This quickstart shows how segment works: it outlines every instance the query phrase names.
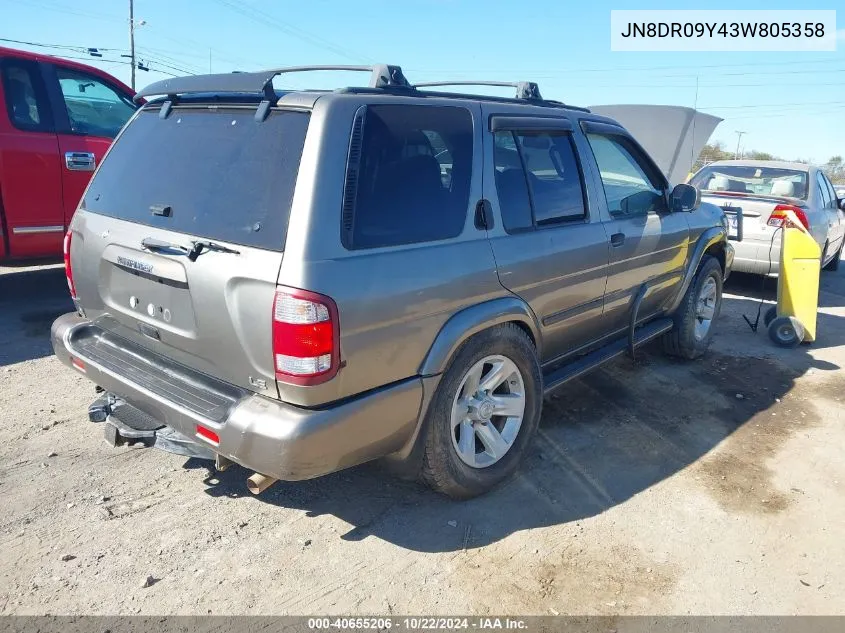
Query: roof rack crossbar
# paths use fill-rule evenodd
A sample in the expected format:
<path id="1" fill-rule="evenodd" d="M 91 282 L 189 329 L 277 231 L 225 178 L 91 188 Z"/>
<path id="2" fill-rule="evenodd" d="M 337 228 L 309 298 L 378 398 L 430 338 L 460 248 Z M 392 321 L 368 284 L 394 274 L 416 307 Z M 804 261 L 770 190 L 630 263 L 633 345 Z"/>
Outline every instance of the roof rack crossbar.
<path id="1" fill-rule="evenodd" d="M 317 71 L 353 71 L 370 73 L 369 88 L 383 88 L 391 86 L 411 87 L 399 66 L 384 64 L 375 64 L 370 66 L 329 65 L 282 67 L 250 72 L 237 72 L 221 74 L 194 75 L 163 80 L 149 85 L 138 92 L 135 97 L 135 102 L 145 97 L 166 95 L 174 101 L 177 95 L 207 93 L 218 94 L 251 93 L 260 94 L 272 104 L 276 103 L 276 96 L 271 81 L 278 75 L 293 73 Z"/>
<path id="2" fill-rule="evenodd" d="M 414 88 L 449 86 L 479 86 L 502 87 L 512 87 L 516 89 L 516 98 L 528 100 L 542 100 L 540 93 L 538 84 L 534 82 L 512 82 L 490 81 L 461 80 L 457 81 L 444 81 L 417 83 Z"/>

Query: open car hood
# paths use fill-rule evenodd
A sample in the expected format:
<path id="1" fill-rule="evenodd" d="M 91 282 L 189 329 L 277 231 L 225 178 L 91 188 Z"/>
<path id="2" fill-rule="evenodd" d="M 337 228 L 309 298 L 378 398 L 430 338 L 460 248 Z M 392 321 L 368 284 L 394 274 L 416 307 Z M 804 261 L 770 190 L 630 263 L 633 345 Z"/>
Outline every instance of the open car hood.
<path id="1" fill-rule="evenodd" d="M 591 112 L 614 119 L 627 129 L 638 142 L 643 146 L 666 176 L 671 184 L 685 182 L 696 159 L 717 126 L 723 119 L 687 107 L 656 105 L 605 105 L 588 107 Z"/>

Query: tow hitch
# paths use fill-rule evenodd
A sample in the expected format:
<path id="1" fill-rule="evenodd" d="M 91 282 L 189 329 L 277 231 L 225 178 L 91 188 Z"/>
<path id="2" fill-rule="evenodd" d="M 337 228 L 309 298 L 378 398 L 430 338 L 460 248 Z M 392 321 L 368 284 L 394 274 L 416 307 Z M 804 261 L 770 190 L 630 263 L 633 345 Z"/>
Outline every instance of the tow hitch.
<path id="1" fill-rule="evenodd" d="M 128 445 L 133 446 L 154 447 L 175 454 L 202 459 L 214 460 L 216 456 L 214 452 L 155 419 L 114 394 L 105 393 L 88 407 L 89 420 L 94 423 L 104 423 L 104 439 L 114 447 Z"/>

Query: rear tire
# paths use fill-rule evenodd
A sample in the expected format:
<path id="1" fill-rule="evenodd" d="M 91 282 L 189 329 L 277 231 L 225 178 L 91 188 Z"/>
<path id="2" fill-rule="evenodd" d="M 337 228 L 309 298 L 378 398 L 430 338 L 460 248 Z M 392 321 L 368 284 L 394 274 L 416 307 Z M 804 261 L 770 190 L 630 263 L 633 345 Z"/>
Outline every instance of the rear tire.
<path id="1" fill-rule="evenodd" d="M 845 246 L 845 242 L 843 242 L 835 256 L 823 267 L 823 270 L 828 271 L 838 271 L 840 262 L 842 256 L 843 248 Z"/>
<path id="2" fill-rule="evenodd" d="M 519 326 L 510 323 L 491 328 L 474 335 L 460 347 L 443 376 L 427 412 L 424 428 L 422 478 L 430 487 L 453 498 L 466 499 L 485 493 L 514 474 L 533 438 L 539 423 L 542 405 L 542 376 L 536 351 L 530 339 Z M 489 414 L 483 402 L 499 402 L 519 400 L 523 396 L 524 405 L 520 422 L 516 425 L 517 411 L 511 416 Z M 506 378 L 496 387 L 485 391 L 485 384 L 497 382 L 493 371 L 498 362 L 504 369 L 500 373 Z"/>
<path id="3" fill-rule="evenodd" d="M 718 260 L 710 256 L 704 256 L 695 278 L 688 289 L 680 305 L 673 316 L 674 326 L 662 339 L 664 352 L 670 355 L 692 360 L 702 356 L 709 346 L 713 335 L 713 325 L 720 313 L 722 298 L 722 270 Z"/>
<path id="4" fill-rule="evenodd" d="M 789 316 L 776 317 L 769 325 L 768 332 L 771 340 L 780 347 L 789 348 L 794 348 L 800 345 L 804 338 L 805 330 L 802 324 L 797 318 Z"/>

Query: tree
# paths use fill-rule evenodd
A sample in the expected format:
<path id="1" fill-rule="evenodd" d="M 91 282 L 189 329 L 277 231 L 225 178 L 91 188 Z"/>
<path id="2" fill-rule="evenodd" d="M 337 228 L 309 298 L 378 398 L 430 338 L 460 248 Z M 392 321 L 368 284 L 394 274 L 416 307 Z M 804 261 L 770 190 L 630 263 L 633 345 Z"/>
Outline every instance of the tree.
<path id="1" fill-rule="evenodd" d="M 845 183 L 845 164 L 841 155 L 837 155 L 830 158 L 825 165 L 820 166 L 831 181 L 836 184 Z"/>

